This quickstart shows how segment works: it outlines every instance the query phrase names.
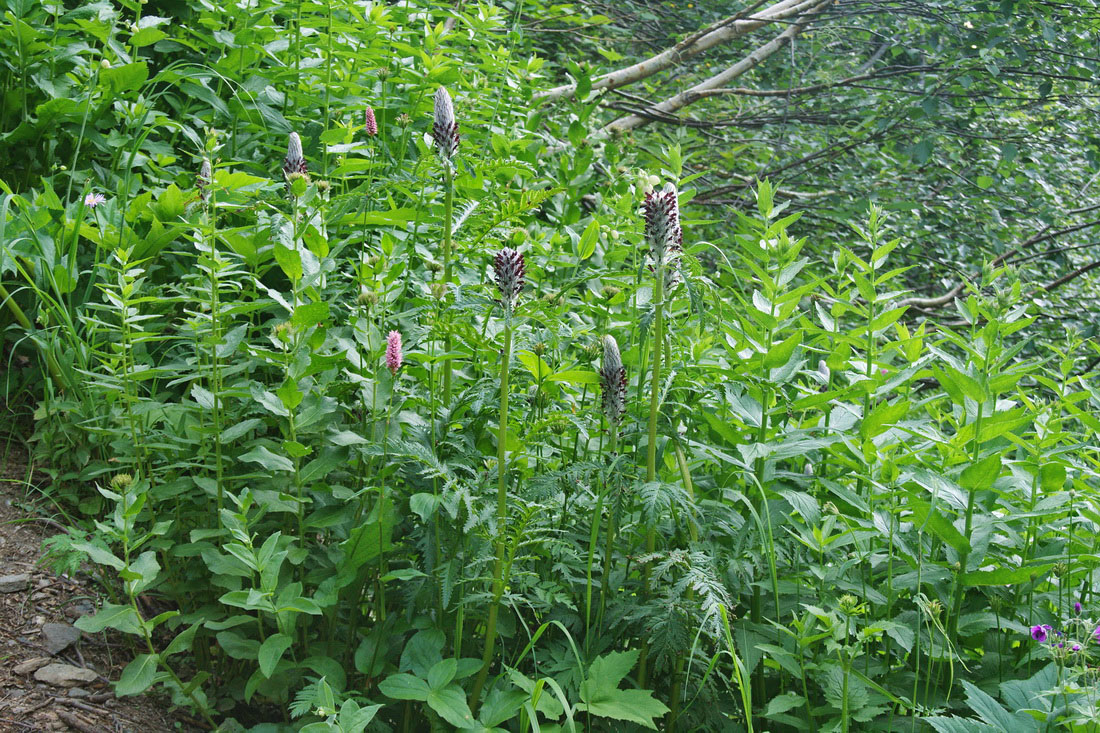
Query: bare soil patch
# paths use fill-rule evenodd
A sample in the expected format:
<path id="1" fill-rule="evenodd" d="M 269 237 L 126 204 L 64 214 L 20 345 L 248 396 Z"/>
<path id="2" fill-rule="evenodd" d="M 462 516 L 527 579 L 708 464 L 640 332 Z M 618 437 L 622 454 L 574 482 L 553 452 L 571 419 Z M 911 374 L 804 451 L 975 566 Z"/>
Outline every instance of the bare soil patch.
<path id="1" fill-rule="evenodd" d="M 32 512 L 25 490 L 26 460 L 21 448 L 12 445 L 0 470 L 0 731 L 19 733 L 43 731 L 77 731 L 81 733 L 155 733 L 198 730 L 182 715 L 172 714 L 168 700 L 149 696 L 116 698 L 110 685 L 132 657 L 128 642 L 119 636 L 82 634 L 72 626 L 75 619 L 94 611 L 100 600 L 99 588 L 93 579 L 79 572 L 73 578 L 55 574 L 43 561 L 42 540 L 63 531 L 63 527 Z"/>

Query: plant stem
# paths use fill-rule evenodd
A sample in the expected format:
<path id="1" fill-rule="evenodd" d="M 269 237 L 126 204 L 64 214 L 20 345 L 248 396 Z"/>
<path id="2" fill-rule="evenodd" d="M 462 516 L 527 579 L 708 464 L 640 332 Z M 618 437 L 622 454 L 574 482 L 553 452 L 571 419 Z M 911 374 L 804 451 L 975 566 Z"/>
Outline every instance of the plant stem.
<path id="1" fill-rule="evenodd" d="M 453 172 L 449 164 L 445 164 L 444 199 L 444 216 L 443 281 L 446 288 L 450 288 L 452 280 L 453 212 Z M 452 363 L 449 356 L 444 359 L 443 366 L 442 386 L 443 390 L 443 402 L 445 406 L 450 406 L 452 385 Z M 445 337 L 444 346 L 445 353 L 449 354 L 453 345 L 452 336 L 448 327 Z"/>
<path id="2" fill-rule="evenodd" d="M 506 548 L 505 529 L 507 514 L 506 454 L 509 395 L 509 375 L 512 341 L 511 313 L 508 313 L 504 331 L 504 341 L 500 382 L 500 414 L 498 428 L 498 452 L 497 461 L 498 479 L 497 502 L 497 535 L 493 582 L 493 593 L 487 621 L 485 645 L 481 667 L 470 698 L 471 706 L 475 716 L 480 703 L 480 696 L 486 680 L 494 652 L 496 627 L 500 603 L 505 583 L 503 572 Z"/>
<path id="3" fill-rule="evenodd" d="M 659 264 L 655 269 L 655 302 L 654 338 L 648 432 L 646 480 L 648 484 L 656 481 L 657 421 L 660 403 L 660 383 L 663 351 L 664 325 L 665 274 L 663 266 Z M 643 689 L 646 685 L 648 654 L 648 641 L 643 644 L 639 662 L 638 683 Z M 652 525 L 647 528 L 645 544 L 645 552 L 650 555 L 655 549 L 656 529 Z M 650 594 L 650 574 L 648 563 L 643 569 L 644 594 L 647 599 Z"/>

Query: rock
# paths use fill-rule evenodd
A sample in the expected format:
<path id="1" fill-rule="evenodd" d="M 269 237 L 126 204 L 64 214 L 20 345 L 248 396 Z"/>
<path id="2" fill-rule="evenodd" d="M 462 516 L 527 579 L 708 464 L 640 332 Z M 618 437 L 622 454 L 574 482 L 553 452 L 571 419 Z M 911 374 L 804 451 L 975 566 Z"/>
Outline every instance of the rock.
<path id="1" fill-rule="evenodd" d="M 0 576 L 0 593 L 9 593 L 18 592 L 26 589 L 30 583 L 30 575 L 25 573 L 20 574 Z"/>
<path id="2" fill-rule="evenodd" d="M 81 636 L 80 630 L 68 624 L 47 623 L 42 626 L 42 634 L 46 648 L 52 654 L 56 654 L 80 640 Z"/>
<path id="3" fill-rule="evenodd" d="M 84 689 L 79 687 L 75 687 L 69 690 L 68 695 L 71 698 L 86 698 L 90 697 L 91 693 Z"/>
<path id="4" fill-rule="evenodd" d="M 34 675 L 36 680 L 55 686 L 70 688 L 96 681 L 99 677 L 94 671 L 73 666 L 68 664 L 52 663 L 37 670 Z"/>
<path id="5" fill-rule="evenodd" d="M 16 674 L 23 675 L 28 675 L 49 664 L 52 660 L 48 657 L 36 657 L 24 661 L 14 667 L 13 670 Z"/>
<path id="6" fill-rule="evenodd" d="M 81 600 L 65 608 L 64 612 L 66 616 L 75 619 L 87 615 L 93 614 L 95 610 L 94 606 L 89 602 Z"/>

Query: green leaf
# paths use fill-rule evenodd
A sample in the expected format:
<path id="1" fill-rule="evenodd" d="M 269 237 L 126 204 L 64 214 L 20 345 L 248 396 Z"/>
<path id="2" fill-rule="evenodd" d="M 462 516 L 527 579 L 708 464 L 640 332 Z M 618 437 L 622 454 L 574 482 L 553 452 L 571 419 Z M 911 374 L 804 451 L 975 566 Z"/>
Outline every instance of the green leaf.
<path id="1" fill-rule="evenodd" d="M 432 690 L 425 681 L 406 673 L 398 673 L 388 677 L 379 684 L 379 690 L 388 697 L 399 700 L 409 700 L 426 701 Z"/>
<path id="2" fill-rule="evenodd" d="M 122 673 L 115 687 L 116 695 L 123 696 L 139 694 L 147 690 L 154 683 L 158 665 L 158 656 L 154 654 L 142 654 L 129 663 Z"/>
<path id="3" fill-rule="evenodd" d="M 782 342 L 771 347 L 764 358 L 764 367 L 767 369 L 773 369 L 787 364 L 796 348 L 800 345 L 802 338 L 802 331 L 798 330 L 793 334 Z"/>
<path id="4" fill-rule="evenodd" d="M 1022 584 L 1041 578 L 1053 568 L 1052 564 L 1037 566 L 1028 566 L 1017 568 L 1000 568 L 993 570 L 982 570 L 963 573 L 960 581 L 969 586 L 1001 586 Z"/>
<path id="5" fill-rule="evenodd" d="M 115 629 L 124 632 L 138 635 L 142 634 L 139 618 L 133 608 L 129 606 L 110 604 L 104 604 L 98 613 L 92 616 L 83 616 L 76 620 L 74 624 L 77 628 L 89 633 L 98 633 L 107 628 Z"/>
<path id="6" fill-rule="evenodd" d="M 434 690 L 439 690 L 447 686 L 454 680 L 457 669 L 457 660 L 451 656 L 438 662 L 429 670 L 427 681 L 430 687 Z"/>
<path id="7" fill-rule="evenodd" d="M 240 460 L 245 461 L 258 463 L 266 469 L 272 471 L 293 472 L 294 468 L 292 461 L 288 458 L 274 454 L 264 446 L 257 446 L 250 451 L 240 456 Z"/>
<path id="8" fill-rule="evenodd" d="M 277 263 L 284 273 L 292 282 L 296 282 L 301 279 L 303 272 L 301 256 L 297 250 L 291 249 L 277 241 L 273 245 L 275 257 Z"/>
<path id="9" fill-rule="evenodd" d="M 911 500 L 910 504 L 914 517 L 914 522 L 918 529 L 930 531 L 961 554 L 968 553 L 972 550 L 969 541 L 944 517 L 934 508 L 922 501 Z"/>
<path id="10" fill-rule="evenodd" d="M 577 248 L 577 256 L 582 261 L 588 259 L 595 251 L 596 245 L 599 238 L 600 229 L 599 222 L 594 219 L 585 229 L 579 241 Z"/>
<path id="11" fill-rule="evenodd" d="M 860 427 L 860 434 L 865 439 L 870 439 L 882 434 L 908 413 L 910 403 L 906 400 L 902 400 L 895 403 L 882 403 L 875 407 L 863 420 Z"/>
<path id="12" fill-rule="evenodd" d="M 669 712 L 669 708 L 654 698 L 650 690 L 616 690 L 613 694 L 585 703 L 580 703 L 575 707 L 579 710 L 586 710 L 593 715 L 636 723 L 650 729 L 657 730 L 654 719 L 662 717 Z"/>
<path id="13" fill-rule="evenodd" d="M 599 385 L 600 381 L 599 376 L 596 372 L 585 370 L 565 370 L 546 377 L 546 381 L 561 382 L 582 385 Z"/>
<path id="14" fill-rule="evenodd" d="M 665 705 L 652 697 L 652 693 L 647 690 L 619 690 L 618 685 L 634 666 L 639 656 L 639 649 L 625 652 L 614 652 L 598 657 L 591 665 L 587 676 L 580 689 L 581 704 L 576 705 L 578 710 L 586 710 L 594 715 L 632 722 L 651 729 L 658 729 L 652 719 L 661 717 L 670 711 Z"/>
<path id="15" fill-rule="evenodd" d="M 168 34 L 158 28 L 145 27 L 132 34 L 130 42 L 133 46 L 138 48 L 153 44 L 168 37 Z"/>
<path id="16" fill-rule="evenodd" d="M 148 78 L 149 72 L 147 63 L 143 60 L 127 64 L 101 69 L 99 73 L 101 81 L 107 85 L 112 95 L 119 95 L 124 92 L 140 88 Z"/>
<path id="17" fill-rule="evenodd" d="M 972 491 L 990 489 L 1000 473 L 1001 467 L 1001 455 L 993 454 L 978 462 L 970 465 L 962 471 L 959 481 L 960 486 L 964 489 Z"/>
<path id="18" fill-rule="evenodd" d="M 269 636 L 260 647 L 258 654 L 259 667 L 262 674 L 266 677 L 270 678 L 286 650 L 293 644 L 293 638 L 283 633 L 279 633 Z"/>
<path id="19" fill-rule="evenodd" d="M 467 704 L 464 691 L 456 685 L 451 685 L 443 690 L 432 690 L 428 695 L 426 700 L 429 706 L 445 720 L 458 729 L 471 727 L 475 720 Z"/>

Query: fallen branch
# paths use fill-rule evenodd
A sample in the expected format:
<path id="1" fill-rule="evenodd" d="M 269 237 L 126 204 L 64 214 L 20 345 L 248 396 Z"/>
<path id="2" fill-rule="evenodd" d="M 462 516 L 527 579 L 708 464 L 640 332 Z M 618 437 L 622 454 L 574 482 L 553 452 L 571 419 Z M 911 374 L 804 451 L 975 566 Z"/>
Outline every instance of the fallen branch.
<path id="1" fill-rule="evenodd" d="M 834 0 L 819 0 L 801 17 L 775 38 L 757 49 L 730 67 L 695 86 L 652 107 L 650 111 L 660 114 L 668 114 L 676 111 L 701 98 L 700 92 L 724 87 L 730 81 L 744 74 L 790 43 L 805 27 L 813 16 L 831 4 Z M 633 114 L 610 123 L 603 129 L 609 132 L 625 132 L 646 124 L 650 121 L 643 114 Z"/>
<path id="2" fill-rule="evenodd" d="M 644 79 L 672 67 L 709 49 L 747 34 L 767 24 L 797 15 L 815 5 L 818 0 L 781 0 L 755 16 L 745 17 L 762 4 L 764 0 L 758 0 L 749 7 L 732 16 L 699 31 L 675 45 L 649 58 L 625 68 L 592 79 L 591 90 L 615 89 Z M 535 99 L 557 100 L 576 94 L 577 83 L 571 83 L 534 94 Z"/>

